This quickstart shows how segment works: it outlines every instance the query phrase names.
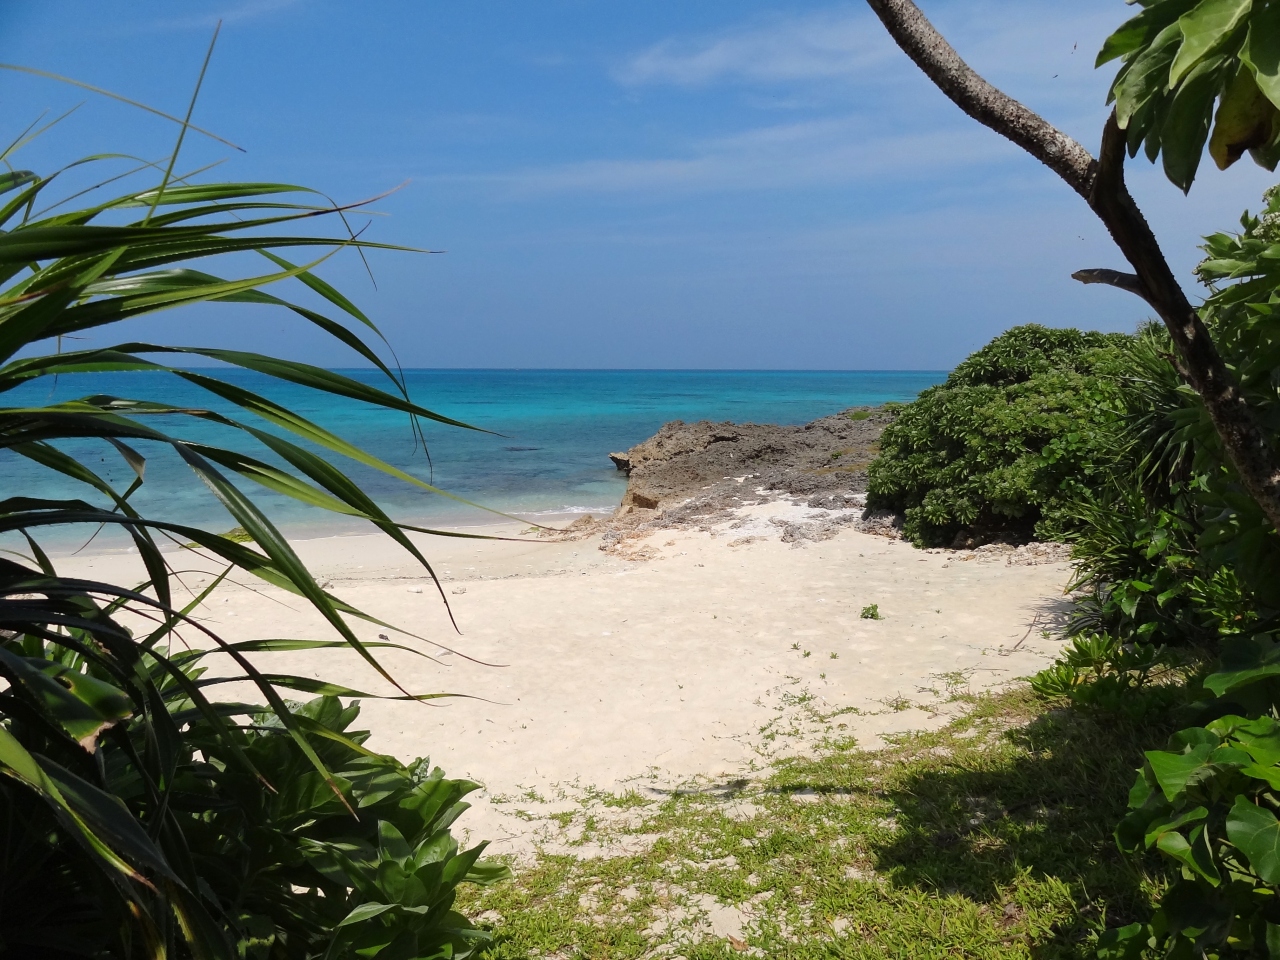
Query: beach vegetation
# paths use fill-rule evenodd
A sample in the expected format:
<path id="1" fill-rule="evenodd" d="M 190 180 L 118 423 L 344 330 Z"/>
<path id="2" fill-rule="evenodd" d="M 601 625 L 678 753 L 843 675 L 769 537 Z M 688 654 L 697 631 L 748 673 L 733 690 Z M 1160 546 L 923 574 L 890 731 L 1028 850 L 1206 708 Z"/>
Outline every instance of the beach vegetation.
<path id="1" fill-rule="evenodd" d="M 552 839 L 578 840 L 592 813 L 591 851 L 557 842 L 513 866 L 516 879 L 500 886 L 465 889 L 459 899 L 466 912 L 495 927 L 485 955 L 495 960 L 562 955 L 638 958 L 669 952 L 697 960 L 736 955 L 807 958 L 1080 958 L 1092 957 L 1105 930 L 1144 919 L 1176 873 L 1156 856 L 1126 857 L 1113 841 L 1111 826 L 1124 816 L 1133 769 L 1143 762 L 1143 747 L 1171 730 L 1162 718 L 1117 719 L 1047 705 L 1024 687 L 998 694 L 955 694 L 966 715 L 936 731 L 895 735 L 884 749 L 864 750 L 828 718 L 828 739 L 757 778 L 691 784 L 674 792 L 647 792 L 648 803 L 611 818 L 593 794 Z"/>
<path id="2" fill-rule="evenodd" d="M 464 427 L 417 404 L 371 344 L 381 336 L 368 316 L 314 272 L 333 253 L 379 248 L 344 228 L 351 210 L 301 187 L 279 183 L 209 182 L 179 170 L 182 138 L 196 135 L 188 117 L 175 126 L 176 147 L 159 163 L 93 156 L 41 174 L 15 163 L 31 128 L 0 154 L 0 396 L 0 450 L 80 487 L 79 497 L 51 497 L 44 485 L 6 488 L 0 514 L 6 549 L 0 559 L 0 801 L 0 952 L 15 956 L 268 960 L 272 958 L 466 956 L 488 937 L 453 908 L 459 884 L 494 882 L 506 870 L 479 861 L 483 843 L 461 852 L 449 831 L 475 784 L 446 778 L 423 760 L 408 764 L 366 749 L 352 698 L 370 696 L 337 683 L 263 669 L 272 653 L 330 648 L 353 651 L 405 700 L 431 697 L 402 689 L 378 660 L 379 647 L 424 654 L 414 636 L 344 602 L 319 584 L 250 491 L 258 487 L 372 526 L 390 538 L 434 581 L 435 573 L 408 533 L 417 529 L 389 518 L 345 471 L 354 462 L 434 493 L 434 489 L 229 375 L 242 370 L 403 414 L 407 436 L 423 441 L 422 422 Z M 206 329 L 178 307 L 265 306 L 350 350 L 385 378 L 381 386 L 294 361 L 242 349 L 201 346 Z M 200 610 L 222 583 L 237 576 L 262 582 L 307 602 L 332 629 L 332 639 L 221 636 Z M 149 457 L 177 456 L 237 526 L 225 534 L 139 505 Z M 119 533 L 137 556 L 140 579 L 86 579 L 61 572 L 49 540 L 60 532 Z M 147 315 L 167 320 L 157 341 L 127 340 L 123 322 Z M 120 378 L 118 392 L 77 393 L 78 374 L 140 374 Z M 201 389 L 205 401 L 195 406 L 170 403 L 169 382 Z M 91 465 L 100 452 L 118 461 L 130 479 L 121 486 Z M 362 642 L 352 624 L 364 621 L 399 635 L 396 641 Z M 183 574 L 193 566 L 214 574 L 206 587 L 187 590 Z M 222 444 L 192 439 L 193 426 L 217 426 Z M 215 696 L 231 681 L 245 681 L 243 702 Z M 332 237 L 300 229 L 319 219 L 340 227 Z M 285 700 L 289 690 L 315 699 Z"/>
<path id="3" fill-rule="evenodd" d="M 903 407 L 880 438 L 881 452 L 868 469 L 868 507 L 903 514 L 903 535 L 919 546 L 973 546 L 999 539 L 1023 540 L 1055 533 L 1063 506 L 1077 490 L 1094 485 L 1111 449 L 1108 434 L 1122 409 L 1113 378 L 1124 368 L 1129 336 L 1024 325 L 1002 334 L 961 363 L 944 382 Z"/>
<path id="4" fill-rule="evenodd" d="M 1280 710 L 1280 587 L 1280 545 L 1256 501 L 1242 494 L 1203 403 L 1179 379 L 1162 330 L 1148 329 L 1139 336 L 1127 374 L 1118 382 L 1124 405 L 1111 469 L 1104 482 L 1074 503 L 1073 551 L 1082 598 L 1069 626 L 1074 642 L 1058 662 L 1032 680 L 1036 691 L 1103 714 L 1180 718 L 1184 724 L 1161 749 L 1149 751 L 1132 789 L 1129 812 L 1115 833 L 1119 845 L 1134 855 L 1159 854 L 1177 870 L 1179 878 L 1151 915 L 1110 931 L 1103 942 L 1103 957 L 1214 955 L 1221 951 L 1261 955 L 1277 943 L 1280 915 L 1274 909 L 1280 881 L 1265 844 L 1280 828 L 1273 791 L 1280 782 L 1280 754 L 1267 751 Z M 1270 426 L 1280 408 L 1272 387 L 1280 367 L 1280 341 L 1271 318 L 1280 297 L 1280 276 L 1266 260 L 1273 243 L 1268 230 L 1280 210 L 1280 197 L 1272 190 L 1258 215 L 1245 214 L 1238 233 L 1209 236 L 1198 272 L 1209 290 L 1202 312 L 1250 401 Z"/>
<path id="5" fill-rule="evenodd" d="M 1280 873 L 1276 854 L 1280 832 L 1280 751 L 1275 749 L 1280 700 L 1280 423 L 1276 386 L 1280 379 L 1280 268 L 1280 194 L 1268 191 L 1260 214 L 1245 213 L 1239 230 L 1208 236 L 1197 275 L 1206 288 L 1201 304 L 1192 305 L 1124 181 L 1124 162 L 1142 150 L 1182 192 L 1191 189 L 1206 151 L 1222 170 L 1246 156 L 1272 172 L 1280 161 L 1280 3 L 1244 0 L 1142 0 L 1136 13 L 1106 40 L 1096 65 L 1118 62 L 1099 157 L 979 77 L 958 57 L 911 0 L 868 0 L 893 37 L 958 106 L 1051 168 L 1099 217 L 1134 272 L 1088 268 L 1072 275 L 1081 282 L 1108 284 L 1142 298 L 1164 326 L 1139 336 L 1125 370 L 1109 379 L 1121 392 L 1115 419 L 1099 424 L 1103 468 L 1059 512 L 1073 523 L 1053 524 L 1071 539 L 1086 599 L 1070 628 L 1076 639 L 1058 663 L 1035 679 L 1035 690 L 1073 702 L 1083 715 L 1160 717 L 1177 729 L 1161 749 L 1146 751 L 1115 839 L 1136 864 L 1158 857 L 1173 878 L 1151 912 L 1125 923 L 1109 916 L 1097 955 L 1110 959 L 1280 956 Z"/>
<path id="6" fill-rule="evenodd" d="M 878 604 L 870 604 L 863 607 L 860 612 L 860 618 L 868 620 L 880 620 L 884 619 L 879 609 Z"/>

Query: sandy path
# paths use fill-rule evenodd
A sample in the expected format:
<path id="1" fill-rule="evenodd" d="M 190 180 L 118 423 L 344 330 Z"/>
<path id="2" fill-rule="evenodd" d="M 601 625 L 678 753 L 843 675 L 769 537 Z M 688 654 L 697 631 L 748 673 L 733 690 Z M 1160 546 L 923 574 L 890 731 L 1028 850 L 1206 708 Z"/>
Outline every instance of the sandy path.
<path id="1" fill-rule="evenodd" d="M 738 775 L 827 731 L 873 747 L 882 733 L 945 722 L 948 685 L 984 689 L 1033 672 L 1050 659 L 1058 643 L 1042 638 L 1032 621 L 1059 613 L 1067 565 L 1016 566 L 923 553 L 901 543 L 847 530 L 830 540 L 792 548 L 773 537 L 730 548 L 733 535 L 682 532 L 651 537 L 659 557 L 644 563 L 601 553 L 595 541 L 510 543 L 425 539 L 425 552 L 444 574 L 463 637 L 455 635 L 430 585 L 379 536 L 302 540 L 297 547 L 314 572 L 350 602 L 428 638 L 500 667 L 483 666 L 449 653 L 439 656 L 445 667 L 394 650 L 382 659 L 406 687 L 416 692 L 449 691 L 487 699 L 438 701 L 441 705 L 367 701 L 360 722 L 375 732 L 370 746 L 407 758 L 428 755 L 451 775 L 472 777 L 488 788 L 461 823 L 473 836 L 496 838 L 496 852 L 527 850 L 531 827 L 514 813 L 514 798 L 573 796 L 584 790 L 656 789 Z M 329 636 L 321 622 L 302 602 L 271 588 L 228 586 L 209 604 L 208 624 L 228 638 Z M 319 676 L 377 693 L 389 690 L 368 667 L 343 650 L 261 657 L 273 671 Z M 119 577 L 135 559 L 119 555 L 63 561 L 66 573 Z M 877 603 L 884 620 L 861 620 L 861 608 Z M 361 625 L 359 635 L 374 640 L 380 629 Z"/>

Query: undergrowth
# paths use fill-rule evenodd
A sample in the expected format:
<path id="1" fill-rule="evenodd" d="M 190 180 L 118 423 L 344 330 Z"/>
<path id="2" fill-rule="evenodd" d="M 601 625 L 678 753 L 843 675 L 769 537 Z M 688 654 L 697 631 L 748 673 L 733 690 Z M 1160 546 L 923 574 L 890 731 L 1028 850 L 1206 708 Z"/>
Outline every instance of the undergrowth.
<path id="1" fill-rule="evenodd" d="M 1144 747 L 1168 732 L 1137 720 L 1097 720 L 1080 711 L 1051 709 L 1024 687 L 1003 694 L 969 696 L 969 713 L 940 731 L 901 735 L 885 750 L 864 753 L 848 741 L 830 744 L 814 756 L 782 762 L 767 778 L 669 794 L 639 808 L 630 793 L 628 820 L 608 826 L 597 796 L 584 801 L 593 841 L 619 853 L 588 859 L 548 852 L 515 869 L 515 882 L 461 894 L 460 909 L 497 927 L 487 957 L 723 957 L 740 953 L 772 957 L 927 958 L 1092 957 L 1099 931 L 1146 917 L 1165 880 L 1124 859 L 1112 838 Z"/>

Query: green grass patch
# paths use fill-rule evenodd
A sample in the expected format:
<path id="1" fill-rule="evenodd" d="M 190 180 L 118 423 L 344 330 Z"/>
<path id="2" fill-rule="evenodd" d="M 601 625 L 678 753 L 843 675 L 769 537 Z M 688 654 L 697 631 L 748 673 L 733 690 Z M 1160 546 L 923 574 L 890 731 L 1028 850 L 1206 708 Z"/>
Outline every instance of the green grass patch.
<path id="1" fill-rule="evenodd" d="M 869 419 L 872 415 L 872 411 L 864 410 L 856 410 L 847 414 L 848 418 L 855 421 L 861 421 Z"/>
<path id="2" fill-rule="evenodd" d="M 1050 709 L 1023 688 L 999 695 L 967 696 L 972 712 L 940 731 L 900 736 L 889 749 L 863 753 L 846 740 L 830 742 L 814 756 L 782 763 L 762 781 L 736 781 L 672 794 L 641 807 L 630 793 L 626 821 L 611 826 L 602 810 L 592 838 L 626 852 L 589 859 L 547 854 L 515 869 L 516 880 L 489 889 L 461 891 L 461 908 L 496 928 L 489 958 L 567 957 L 640 958 L 665 945 L 690 960 L 741 953 L 787 958 L 1092 958 L 1097 931 L 1147 917 L 1164 882 L 1157 863 L 1140 869 L 1122 859 L 1111 836 L 1144 748 L 1166 732 L 1115 718 L 1097 719 L 1073 710 Z"/>

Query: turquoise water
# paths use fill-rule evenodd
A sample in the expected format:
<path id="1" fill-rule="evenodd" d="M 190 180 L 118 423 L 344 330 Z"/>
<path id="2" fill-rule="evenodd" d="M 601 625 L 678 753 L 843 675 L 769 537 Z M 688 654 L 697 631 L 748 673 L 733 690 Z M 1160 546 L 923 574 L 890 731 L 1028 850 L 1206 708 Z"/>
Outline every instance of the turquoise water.
<path id="1" fill-rule="evenodd" d="M 405 417 L 241 371 L 223 370 L 223 378 L 269 396 L 407 472 L 467 498 L 507 512 L 533 517 L 613 510 L 626 484 L 606 455 L 649 438 L 665 421 L 702 419 L 789 424 L 802 423 L 850 406 L 907 400 L 945 378 L 945 372 L 411 370 L 404 372 L 412 399 L 434 411 L 502 434 L 498 436 L 426 424 L 430 458 L 414 443 Z M 182 380 L 166 374 L 85 374 L 31 385 L 0 398 L 5 406 L 99 394 L 162 400 L 171 404 L 210 407 L 231 415 L 233 409 Z M 139 448 L 147 458 L 146 482 L 134 497 L 138 507 L 155 515 L 218 527 L 231 525 L 228 516 L 184 464 L 162 446 L 142 444 Z M 392 516 L 408 521 L 450 525 L 483 522 L 487 516 L 353 463 L 349 471 Z M 325 514 L 246 482 L 247 488 L 283 527 L 296 535 L 352 529 L 354 521 Z M 38 490 L 41 496 L 90 498 L 86 489 L 32 465 L 9 451 L 0 451 L 0 476 L 11 495 Z M 103 443 L 76 440 L 64 447 L 123 488 L 133 476 L 114 449 Z M 227 431 L 194 421 L 163 417 L 153 425 L 187 439 L 214 442 L 233 440 Z M 378 386 L 381 376 L 366 370 L 345 370 L 345 374 Z M 252 449 L 252 441 L 244 437 L 241 448 Z"/>

